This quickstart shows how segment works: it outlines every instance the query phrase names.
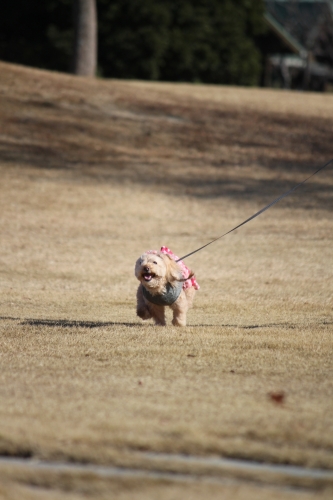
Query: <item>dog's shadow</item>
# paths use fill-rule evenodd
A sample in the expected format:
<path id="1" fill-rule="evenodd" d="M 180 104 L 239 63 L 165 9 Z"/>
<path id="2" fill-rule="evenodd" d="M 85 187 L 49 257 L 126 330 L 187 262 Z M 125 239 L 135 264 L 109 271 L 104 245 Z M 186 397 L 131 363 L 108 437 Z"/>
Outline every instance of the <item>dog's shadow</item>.
<path id="1" fill-rule="evenodd" d="M 0 320 L 7 320 L 18 321 L 21 325 L 40 326 L 60 327 L 69 328 L 77 328 L 75 327 L 91 329 L 103 327 L 116 326 L 137 327 L 144 326 L 139 322 L 127 322 L 105 321 L 84 321 L 78 320 L 56 319 L 25 318 L 11 317 L 0 317 Z"/>
<path id="2" fill-rule="evenodd" d="M 0 318 L 0 320 L 7 320 L 18 321 L 20 325 L 57 327 L 70 328 L 84 328 L 89 329 L 107 327 L 125 326 L 129 328 L 138 327 L 155 326 L 151 323 L 146 324 L 142 322 L 128 322 L 106 321 L 88 321 L 59 319 L 46 319 L 22 318 L 5 316 Z M 259 324 L 246 325 L 236 324 L 205 324 L 201 323 L 199 324 L 189 324 L 188 328 L 216 327 L 218 326 L 224 328 L 237 328 L 245 330 L 249 330 L 263 328 L 272 328 L 276 327 L 294 329 L 298 326 L 292 323 L 281 323 Z M 320 324 L 324 325 L 333 324 L 332 322 L 323 320 Z"/>
<path id="3" fill-rule="evenodd" d="M 42 326 L 60 327 L 69 328 L 76 328 L 76 327 L 89 329 L 105 327 L 115 326 L 138 327 L 143 325 L 138 322 L 131 322 L 97 321 L 91 321 L 69 320 L 65 320 L 57 319 L 59 320 L 39 319 L 26 319 L 20 322 L 21 325 Z"/>

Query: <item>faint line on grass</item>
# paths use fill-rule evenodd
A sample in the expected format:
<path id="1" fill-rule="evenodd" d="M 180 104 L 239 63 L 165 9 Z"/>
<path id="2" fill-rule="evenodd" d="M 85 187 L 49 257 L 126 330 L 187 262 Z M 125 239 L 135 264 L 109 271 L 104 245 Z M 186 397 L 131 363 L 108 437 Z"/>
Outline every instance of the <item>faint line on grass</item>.
<path id="1" fill-rule="evenodd" d="M 79 463 L 54 462 L 29 458 L 5 457 L 0 457 L 0 466 L 10 466 L 18 470 L 25 470 L 45 472 L 77 474 L 88 474 L 88 479 L 91 480 L 91 475 L 108 479 L 117 478 L 167 480 L 174 482 L 186 482 L 191 483 L 195 482 L 229 484 L 253 483 L 268 488 L 277 488 L 281 490 L 304 490 L 322 488 L 322 482 L 332 484 L 333 480 L 333 472 L 319 469 L 308 469 L 296 466 L 264 464 L 242 460 L 214 457 L 202 457 L 146 452 L 136 454 L 151 461 L 145 468 Z M 177 463 L 185 465 L 191 464 L 199 466 L 213 466 L 215 470 L 208 472 L 176 471 Z M 172 470 L 162 470 L 157 465 L 164 461 L 172 464 Z M 301 479 L 311 479 L 316 481 L 310 485 L 302 484 Z M 268 478 L 260 477 L 256 473 L 270 474 Z"/>
<path id="2" fill-rule="evenodd" d="M 173 463 L 196 464 L 203 466 L 211 465 L 222 471 L 235 470 L 251 472 L 266 472 L 276 474 L 282 474 L 287 476 L 296 478 L 327 479 L 333 481 L 333 471 L 331 470 L 309 468 L 295 465 L 273 464 L 259 462 L 232 458 L 212 457 L 203 457 L 187 455 L 149 452 L 145 452 L 141 454 L 158 461 L 172 461 Z"/>

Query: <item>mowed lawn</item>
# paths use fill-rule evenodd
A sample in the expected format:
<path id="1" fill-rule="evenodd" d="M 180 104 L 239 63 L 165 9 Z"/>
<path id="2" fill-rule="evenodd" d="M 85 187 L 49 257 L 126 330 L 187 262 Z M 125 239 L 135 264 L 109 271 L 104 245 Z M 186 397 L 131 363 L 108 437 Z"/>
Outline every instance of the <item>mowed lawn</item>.
<path id="1" fill-rule="evenodd" d="M 145 451 L 209 456 L 213 455 L 311 467 L 333 469 L 333 170 L 331 165 L 290 196 L 253 221 L 186 260 L 201 284 L 185 328 L 157 327 L 136 317 L 134 263 L 141 253 L 167 244 L 180 257 L 231 229 L 333 157 L 333 95 L 216 86 L 92 80 L 0 63 L 0 455 L 29 456 L 41 459 L 141 467 Z M 226 485 L 225 498 L 268 498 L 264 492 L 239 490 Z M 128 491 L 122 482 L 117 491 L 118 498 L 153 498 L 155 485 L 140 496 L 136 487 Z M 5 498 L 40 498 L 21 491 L 15 481 L 2 491 Z M 159 491 L 158 498 L 186 498 L 170 488 Z M 79 498 L 81 490 L 67 484 L 68 498 Z M 202 485 L 187 498 L 202 498 L 206 494 Z M 269 498 L 290 498 L 274 492 Z M 108 498 L 103 486 L 99 496 Z M 0 478 L 9 476 L 0 468 Z"/>

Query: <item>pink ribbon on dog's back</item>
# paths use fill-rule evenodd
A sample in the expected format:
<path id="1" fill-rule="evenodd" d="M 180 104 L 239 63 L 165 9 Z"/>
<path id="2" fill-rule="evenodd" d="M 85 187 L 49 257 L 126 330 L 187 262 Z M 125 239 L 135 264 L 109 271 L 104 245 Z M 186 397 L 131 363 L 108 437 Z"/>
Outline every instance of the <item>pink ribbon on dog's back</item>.
<path id="1" fill-rule="evenodd" d="M 173 260 L 177 261 L 177 263 L 181 269 L 182 274 L 183 278 L 188 278 L 191 273 L 190 269 L 167 247 L 166 246 L 162 246 L 160 250 L 161 253 L 168 254 Z M 186 280 L 183 284 L 183 288 L 185 289 L 189 288 L 193 286 L 197 291 L 200 287 L 196 280 L 197 279 L 193 276 L 192 278 Z"/>

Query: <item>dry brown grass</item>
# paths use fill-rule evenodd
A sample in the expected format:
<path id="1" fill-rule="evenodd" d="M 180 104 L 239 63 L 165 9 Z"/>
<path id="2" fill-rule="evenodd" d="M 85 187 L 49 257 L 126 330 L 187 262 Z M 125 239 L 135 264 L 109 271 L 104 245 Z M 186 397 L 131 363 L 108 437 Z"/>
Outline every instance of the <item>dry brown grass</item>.
<path id="1" fill-rule="evenodd" d="M 94 81 L 0 64 L 1 241 L 0 274 L 1 383 L 0 388 L 0 453 L 140 466 L 143 462 L 133 451 L 148 450 L 220 455 L 333 468 L 332 245 L 332 168 L 322 172 L 295 194 L 238 231 L 187 260 L 187 264 L 195 269 L 201 287 L 185 330 L 142 324 L 135 315 L 134 261 L 142 251 L 165 244 L 181 256 L 233 227 L 332 157 L 333 96 L 236 88 L 111 81 Z M 284 391 L 286 401 L 278 405 L 268 396 L 271 391 Z M 175 497 L 171 486 L 160 499 Z M 68 499 L 81 494 L 74 488 Z M 13 484 L 7 491 L 22 487 Z"/>
<path id="2" fill-rule="evenodd" d="M 195 500 L 200 500 L 207 498 L 214 500 L 246 500 L 250 499 L 261 500 L 330 500 L 330 492 L 318 493 L 285 489 L 281 490 L 271 487 L 266 487 L 250 484 L 245 486 L 241 484 L 212 484 L 198 481 L 193 483 L 181 482 L 145 480 L 144 481 L 130 480 L 95 481 L 90 477 L 75 481 L 71 478 L 58 478 L 56 483 L 44 478 L 38 480 L 24 479 L 21 484 L 6 482 L 0 485 L 0 500 L 80 500 L 84 499 L 109 500 L 115 498 L 119 500 L 145 500 L 149 499 L 172 500 L 178 499 Z M 66 487 L 62 488 L 58 486 L 65 483 Z M 32 485 L 26 484 L 26 481 L 32 483 Z"/>

